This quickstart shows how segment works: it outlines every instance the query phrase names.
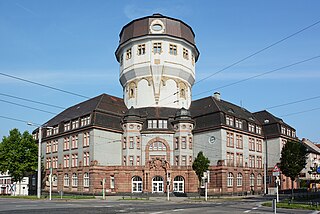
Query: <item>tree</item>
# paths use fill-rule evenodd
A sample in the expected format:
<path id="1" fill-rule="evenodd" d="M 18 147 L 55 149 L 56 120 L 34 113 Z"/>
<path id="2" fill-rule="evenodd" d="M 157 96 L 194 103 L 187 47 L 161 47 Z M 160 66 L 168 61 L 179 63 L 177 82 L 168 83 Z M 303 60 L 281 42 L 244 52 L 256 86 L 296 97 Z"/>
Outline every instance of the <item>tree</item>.
<path id="1" fill-rule="evenodd" d="M 196 173 L 198 177 L 199 183 L 201 183 L 201 179 L 203 175 L 203 173 L 207 171 L 209 167 L 210 161 L 207 157 L 204 156 L 202 151 L 200 151 L 197 156 L 197 157 L 194 161 L 192 167 L 195 172 Z"/>
<path id="2" fill-rule="evenodd" d="M 28 175 L 28 173 L 34 172 L 37 168 L 37 152 L 38 148 L 31 134 L 26 131 L 22 134 L 16 129 L 12 129 L 9 133 L 9 137 L 3 137 L 2 141 L 0 144 L 0 172 L 8 172 L 12 178 L 13 182 L 21 182 L 23 178 Z"/>
<path id="3" fill-rule="evenodd" d="M 292 185 L 292 200 L 293 198 L 293 183 L 301 171 L 305 166 L 307 162 L 307 150 L 305 146 L 301 143 L 293 141 L 288 141 L 283 148 L 281 152 L 280 165 L 280 169 L 285 176 L 290 177 Z"/>

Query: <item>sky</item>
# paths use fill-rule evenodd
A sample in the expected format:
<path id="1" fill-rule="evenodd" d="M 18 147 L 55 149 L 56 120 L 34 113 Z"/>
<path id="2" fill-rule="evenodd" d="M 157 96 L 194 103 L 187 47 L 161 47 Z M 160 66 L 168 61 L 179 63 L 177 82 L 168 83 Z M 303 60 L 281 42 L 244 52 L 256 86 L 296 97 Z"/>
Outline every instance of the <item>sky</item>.
<path id="1" fill-rule="evenodd" d="M 196 44 L 201 54 L 196 65 L 196 82 L 192 89 L 193 100 L 211 96 L 215 91 L 219 91 L 222 99 L 243 107 L 252 112 L 266 110 L 283 120 L 295 129 L 299 138 L 306 138 L 316 143 L 320 143 L 320 22 L 320 1 L 316 0 L 303 1 L 291 0 L 226 0 L 222 1 L 214 0 L 160 0 L 123 0 L 119 1 L 91 0 L 58 0 L 54 1 L 44 0 L 0 0 L 0 140 L 4 136 L 8 136 L 11 129 L 17 128 L 22 132 L 26 130 L 30 132 L 35 128 L 26 123 L 43 124 L 56 114 L 73 105 L 104 93 L 122 97 L 122 88 L 119 82 L 119 66 L 114 54 L 119 42 L 119 34 L 123 26 L 134 19 L 158 13 L 179 19 L 191 26 L 196 36 Z M 34 82 L 74 93 L 73 95 L 29 83 Z M 22 81 L 11 76 L 29 81 Z"/>

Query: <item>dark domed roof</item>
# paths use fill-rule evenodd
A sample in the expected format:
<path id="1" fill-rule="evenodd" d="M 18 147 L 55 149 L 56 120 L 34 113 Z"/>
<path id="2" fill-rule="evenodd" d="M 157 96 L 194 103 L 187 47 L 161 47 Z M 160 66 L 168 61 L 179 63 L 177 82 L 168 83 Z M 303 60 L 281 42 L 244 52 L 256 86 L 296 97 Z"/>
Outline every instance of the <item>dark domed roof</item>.
<path id="1" fill-rule="evenodd" d="M 173 18 L 161 15 L 162 14 L 153 14 L 152 16 L 148 16 L 136 19 L 125 25 L 122 29 L 119 35 L 120 39 L 118 48 L 116 54 L 120 46 L 131 39 L 143 36 L 157 36 L 161 35 L 170 36 L 182 39 L 194 46 L 197 52 L 196 57 L 196 61 L 198 57 L 198 51 L 195 45 L 195 35 L 191 27 L 182 21 L 178 19 Z M 164 27 L 163 32 L 159 33 L 151 32 L 150 26 L 154 20 L 160 20 Z"/>

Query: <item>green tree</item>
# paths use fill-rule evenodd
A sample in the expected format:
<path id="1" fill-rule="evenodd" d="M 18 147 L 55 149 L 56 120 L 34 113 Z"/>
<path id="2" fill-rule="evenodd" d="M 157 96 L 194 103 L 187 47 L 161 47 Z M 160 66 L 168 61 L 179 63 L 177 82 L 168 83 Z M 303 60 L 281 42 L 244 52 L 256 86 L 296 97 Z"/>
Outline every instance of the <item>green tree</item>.
<path id="1" fill-rule="evenodd" d="M 198 177 L 199 183 L 201 183 L 201 179 L 203 175 L 203 173 L 207 171 L 209 167 L 210 161 L 207 157 L 205 157 L 202 151 L 200 151 L 197 156 L 193 163 L 192 167 Z"/>
<path id="2" fill-rule="evenodd" d="M 31 134 L 26 131 L 22 134 L 16 129 L 12 129 L 9 133 L 9 137 L 3 137 L 2 141 L 0 144 L 0 172 L 8 172 L 12 178 L 12 181 L 19 182 L 26 176 L 30 173 L 35 171 L 37 168 L 37 152 L 38 148 Z"/>
<path id="3" fill-rule="evenodd" d="M 292 185 L 292 200 L 293 198 L 293 183 L 301 171 L 305 166 L 307 162 L 307 150 L 305 146 L 302 143 L 293 141 L 288 141 L 283 148 L 281 152 L 280 165 L 279 164 L 280 169 L 285 176 L 290 177 Z"/>

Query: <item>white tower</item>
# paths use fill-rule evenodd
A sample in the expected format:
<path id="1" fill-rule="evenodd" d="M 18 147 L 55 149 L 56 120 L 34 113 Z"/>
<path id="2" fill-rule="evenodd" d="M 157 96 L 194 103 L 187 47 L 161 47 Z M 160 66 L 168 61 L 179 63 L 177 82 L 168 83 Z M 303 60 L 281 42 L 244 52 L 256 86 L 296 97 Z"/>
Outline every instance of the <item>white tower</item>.
<path id="1" fill-rule="evenodd" d="M 195 64 L 198 58 L 199 53 L 194 41 L 194 33 L 190 26 L 179 20 L 172 18 L 163 16 L 159 13 L 154 15 L 134 20 L 123 27 L 120 33 L 120 38 L 119 45 L 115 53 L 120 66 L 120 81 L 123 87 L 124 102 L 128 108 L 155 107 L 189 108 L 191 101 L 191 89 L 195 79 Z"/>

